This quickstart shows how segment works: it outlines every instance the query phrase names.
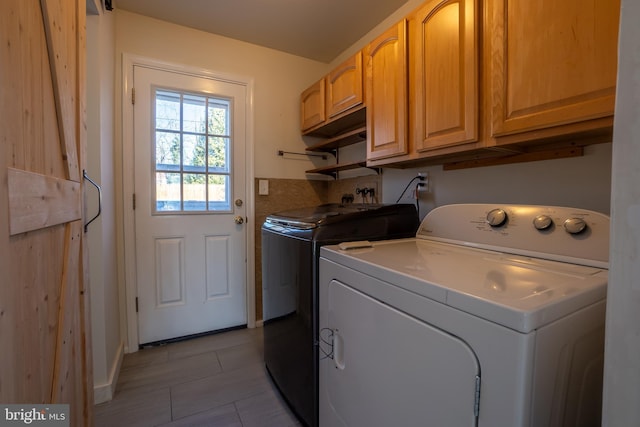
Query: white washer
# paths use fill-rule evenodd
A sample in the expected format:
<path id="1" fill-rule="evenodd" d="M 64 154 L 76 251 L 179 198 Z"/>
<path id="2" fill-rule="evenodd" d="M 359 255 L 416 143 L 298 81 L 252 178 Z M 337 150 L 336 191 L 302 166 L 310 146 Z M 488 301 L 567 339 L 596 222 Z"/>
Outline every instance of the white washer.
<path id="1" fill-rule="evenodd" d="M 420 226 L 416 238 L 329 246 L 321 248 L 320 273 L 320 427 L 347 426 L 509 427 L 600 426 L 606 288 L 608 268 L 609 217 L 596 212 L 570 208 L 514 205 L 467 204 L 443 206 L 430 212 Z"/>

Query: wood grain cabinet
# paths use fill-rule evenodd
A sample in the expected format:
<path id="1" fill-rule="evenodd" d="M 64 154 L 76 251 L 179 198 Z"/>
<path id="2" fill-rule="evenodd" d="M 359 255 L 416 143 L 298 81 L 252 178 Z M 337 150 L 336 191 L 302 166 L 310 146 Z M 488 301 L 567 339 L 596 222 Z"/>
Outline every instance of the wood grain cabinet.
<path id="1" fill-rule="evenodd" d="M 333 154 L 336 160 L 336 164 L 305 171 L 309 174 L 321 174 L 330 175 L 337 179 L 340 171 L 358 168 L 366 166 L 364 147 L 362 153 L 362 159 L 353 162 L 343 163 L 339 162 L 339 152 L 341 148 L 364 141 L 366 133 L 366 120 L 364 106 L 363 67 L 362 52 L 358 52 L 335 68 L 326 76 L 303 92 L 301 96 L 302 134 L 323 137 L 323 139 L 311 146 L 307 147 L 308 152 L 325 152 Z"/>
<path id="2" fill-rule="evenodd" d="M 365 72 L 365 96 L 367 127 L 367 161 L 388 158 L 408 153 L 408 118 L 407 114 L 408 104 L 407 40 L 407 21 L 403 20 L 386 31 L 366 46 L 364 50 Z"/>
<path id="3" fill-rule="evenodd" d="M 410 71 L 411 113 L 410 118 L 411 140 L 417 153 L 425 153 L 432 150 L 474 142 L 478 139 L 478 116 L 479 112 L 478 85 L 478 55 L 476 7 L 476 0 L 436 0 L 425 3 L 410 16 Z"/>
<path id="4" fill-rule="evenodd" d="M 350 115 L 364 108 L 363 85 L 362 52 L 358 52 L 338 66 L 330 73 L 304 91 L 301 95 L 301 129 L 303 134 L 320 134 L 324 136 L 332 135 L 343 130 L 364 124 L 364 114 L 355 114 L 352 118 Z"/>
<path id="5" fill-rule="evenodd" d="M 365 46 L 362 52 L 364 75 L 364 104 L 366 108 L 366 160 L 369 167 L 438 164 L 466 163 L 475 167 L 500 155 L 505 163 L 581 155 L 580 146 L 611 141 L 617 70 L 617 47 L 620 0 L 428 0 L 404 19 Z M 324 98 L 319 87 L 304 94 L 309 100 L 313 97 L 324 100 L 326 107 L 307 107 L 307 118 L 325 116 L 324 123 L 310 130 L 331 130 L 332 114 L 342 117 L 351 100 L 357 68 L 347 62 L 325 78 Z"/>
<path id="6" fill-rule="evenodd" d="M 617 67 L 617 41 L 620 0 L 487 0 L 485 54 L 487 66 L 490 137 L 497 137 L 497 142 L 522 140 L 508 136 L 525 132 L 556 127 L 558 132 L 566 132 L 562 126 L 571 132 L 612 124 Z"/>
<path id="7" fill-rule="evenodd" d="M 326 106 L 327 118 L 330 120 L 344 112 L 363 104 L 363 81 L 362 58 L 362 53 L 358 52 L 333 70 L 326 78 Z"/>
<path id="8" fill-rule="evenodd" d="M 367 120 L 370 137 L 367 160 L 370 166 L 391 165 L 398 162 L 417 161 L 434 156 L 442 156 L 477 148 L 479 111 L 478 87 L 479 83 L 479 56 L 476 0 L 433 0 L 427 2 L 408 16 L 408 20 L 402 22 L 368 46 L 371 58 L 366 56 Z M 394 39 L 392 35 L 406 32 L 408 40 Z M 394 64 L 395 68 L 390 71 L 383 68 Z M 379 48 L 386 42 L 389 46 L 384 50 Z M 409 56 L 405 47 L 402 43 L 408 44 Z"/>
<path id="9" fill-rule="evenodd" d="M 301 129 L 303 133 L 308 130 L 324 123 L 326 118 L 325 107 L 325 78 L 323 78 L 302 92 L 300 104 L 301 104 L 300 114 L 301 120 Z"/>

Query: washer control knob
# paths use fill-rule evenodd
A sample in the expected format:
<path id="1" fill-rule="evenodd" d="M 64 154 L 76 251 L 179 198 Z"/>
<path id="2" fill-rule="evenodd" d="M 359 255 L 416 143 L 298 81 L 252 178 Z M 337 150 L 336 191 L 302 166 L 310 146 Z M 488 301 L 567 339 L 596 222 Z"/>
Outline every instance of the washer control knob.
<path id="1" fill-rule="evenodd" d="M 499 227 L 505 224 L 507 220 L 507 213 L 503 209 L 497 208 L 492 210 L 487 214 L 486 218 L 486 222 L 492 227 Z"/>
<path id="2" fill-rule="evenodd" d="M 586 230 L 587 226 L 586 222 L 581 218 L 570 218 L 564 221 L 564 226 L 565 230 L 570 234 L 578 234 Z"/>
<path id="3" fill-rule="evenodd" d="M 533 222 L 534 227 L 538 230 L 546 230 L 550 228 L 553 223 L 552 218 L 547 215 L 538 215 L 540 216 L 536 216 Z"/>

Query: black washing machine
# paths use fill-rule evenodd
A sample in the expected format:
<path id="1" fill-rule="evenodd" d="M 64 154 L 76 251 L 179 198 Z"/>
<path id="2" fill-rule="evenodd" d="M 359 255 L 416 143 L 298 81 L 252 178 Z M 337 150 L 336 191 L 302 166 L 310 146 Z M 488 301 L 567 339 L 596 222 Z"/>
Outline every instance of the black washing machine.
<path id="1" fill-rule="evenodd" d="M 272 379 L 292 410 L 302 422 L 311 427 L 318 426 L 318 363 L 319 359 L 318 346 L 318 271 L 320 247 L 327 244 L 364 240 L 381 240 L 414 237 L 419 225 L 419 219 L 415 206 L 410 204 L 381 205 L 375 204 L 326 204 L 318 206 L 281 212 L 268 216 L 262 227 L 262 289 L 264 332 L 264 357 L 266 367 Z"/>

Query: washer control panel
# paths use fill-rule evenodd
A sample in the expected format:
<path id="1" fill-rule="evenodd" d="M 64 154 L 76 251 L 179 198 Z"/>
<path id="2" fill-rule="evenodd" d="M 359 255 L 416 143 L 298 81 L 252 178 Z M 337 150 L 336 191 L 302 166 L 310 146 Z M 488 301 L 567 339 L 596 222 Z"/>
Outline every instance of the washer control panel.
<path id="1" fill-rule="evenodd" d="M 595 261 L 598 267 L 608 266 L 609 228 L 610 220 L 607 215 L 594 211 L 576 208 L 549 206 L 519 205 L 460 204 L 442 206 L 431 211 L 424 219 L 417 233 L 417 238 L 432 239 L 501 251 L 591 265 L 590 260 Z"/>

